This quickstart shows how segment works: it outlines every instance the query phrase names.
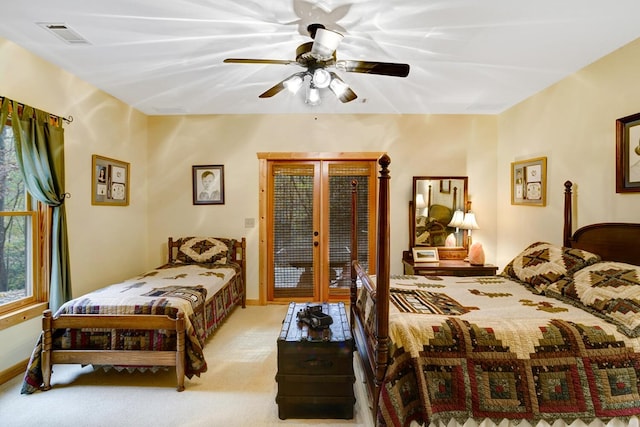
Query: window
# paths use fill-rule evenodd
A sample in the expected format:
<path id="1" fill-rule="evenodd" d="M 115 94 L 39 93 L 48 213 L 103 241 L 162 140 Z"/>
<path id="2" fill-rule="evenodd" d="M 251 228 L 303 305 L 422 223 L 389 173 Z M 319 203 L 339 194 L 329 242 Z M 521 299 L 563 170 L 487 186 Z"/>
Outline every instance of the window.
<path id="1" fill-rule="evenodd" d="M 22 174 L 17 163 L 12 126 L 4 125 L 0 134 L 0 315 L 6 315 L 33 304 L 46 301 L 46 293 L 39 278 L 38 270 L 39 260 L 38 240 L 39 220 L 40 215 L 26 190 Z"/>

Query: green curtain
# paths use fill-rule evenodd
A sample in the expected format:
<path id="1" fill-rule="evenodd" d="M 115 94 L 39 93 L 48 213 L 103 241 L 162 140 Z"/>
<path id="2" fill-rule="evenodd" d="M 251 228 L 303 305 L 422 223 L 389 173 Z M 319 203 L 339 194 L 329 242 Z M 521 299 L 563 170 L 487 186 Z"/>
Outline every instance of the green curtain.
<path id="1" fill-rule="evenodd" d="M 18 164 L 23 174 L 27 190 L 35 199 L 52 207 L 51 263 L 49 301 L 49 306 L 54 312 L 65 302 L 71 299 L 71 284 L 66 215 L 64 201 L 66 197 L 64 181 L 64 131 L 62 127 L 62 119 L 58 119 L 58 125 L 52 125 L 50 114 L 25 105 L 20 108 L 17 102 L 4 98 L 2 104 L 0 123 L 6 123 L 9 112 L 9 107 L 11 103 L 12 117 L 11 122 L 14 134 Z"/>

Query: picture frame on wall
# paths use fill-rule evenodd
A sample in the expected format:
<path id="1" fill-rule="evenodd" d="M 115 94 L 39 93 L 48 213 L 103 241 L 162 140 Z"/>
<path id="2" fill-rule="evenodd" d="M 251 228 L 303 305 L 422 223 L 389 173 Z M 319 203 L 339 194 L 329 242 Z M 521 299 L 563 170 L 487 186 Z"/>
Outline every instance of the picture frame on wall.
<path id="1" fill-rule="evenodd" d="M 207 205 L 224 204 L 224 165 L 193 165 L 192 171 L 193 205 Z"/>
<path id="2" fill-rule="evenodd" d="M 640 113 L 636 113 L 616 120 L 616 193 L 640 192 Z"/>
<path id="3" fill-rule="evenodd" d="M 517 205 L 540 206 L 546 206 L 546 181 L 547 157 L 540 157 L 527 160 L 511 162 L 511 205 Z"/>
<path id="4" fill-rule="evenodd" d="M 92 205 L 123 206 L 128 206 L 130 199 L 130 186 L 129 182 L 130 171 L 130 167 L 129 163 L 122 161 L 98 155 L 92 155 Z"/>

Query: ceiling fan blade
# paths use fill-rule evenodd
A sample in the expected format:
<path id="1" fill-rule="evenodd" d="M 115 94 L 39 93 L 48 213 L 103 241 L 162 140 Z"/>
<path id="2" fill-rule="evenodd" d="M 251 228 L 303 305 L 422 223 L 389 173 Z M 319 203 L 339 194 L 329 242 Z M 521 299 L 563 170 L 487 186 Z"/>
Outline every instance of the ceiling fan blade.
<path id="1" fill-rule="evenodd" d="M 284 80 L 283 80 L 259 95 L 259 98 L 268 98 L 273 96 L 285 89 L 284 82 Z"/>
<path id="2" fill-rule="evenodd" d="M 299 73 L 295 73 L 278 83 L 266 91 L 259 95 L 260 98 L 268 98 L 273 96 L 277 94 L 283 90 L 283 89 L 287 89 L 293 93 L 296 93 L 302 85 L 304 77 L 307 72 L 301 72 Z"/>
<path id="3" fill-rule="evenodd" d="M 408 64 L 396 63 L 376 62 L 353 60 L 338 60 L 335 65 L 339 70 L 350 72 L 365 73 L 401 77 L 406 77 L 409 73 L 410 67 Z"/>
<path id="4" fill-rule="evenodd" d="M 261 59 L 256 59 L 234 58 L 228 58 L 223 61 L 225 63 L 240 63 L 263 64 L 283 64 L 281 65 L 297 64 L 297 62 L 292 60 L 283 60 Z"/>

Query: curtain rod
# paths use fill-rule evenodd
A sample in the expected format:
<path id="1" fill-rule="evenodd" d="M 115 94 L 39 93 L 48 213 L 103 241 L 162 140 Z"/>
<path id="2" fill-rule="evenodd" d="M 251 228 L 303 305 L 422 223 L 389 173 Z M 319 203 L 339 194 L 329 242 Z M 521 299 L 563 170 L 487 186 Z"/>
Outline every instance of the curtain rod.
<path id="1" fill-rule="evenodd" d="M 67 123 L 69 123 L 73 122 L 74 119 L 72 115 L 70 115 L 67 117 L 56 115 L 49 113 L 47 113 L 51 116 L 56 119 L 60 119 Z M 23 108 L 26 106 L 22 103 L 18 102 L 18 105 Z M 1 96 L 0 97 L 0 103 L 6 98 L 2 96 Z"/>

